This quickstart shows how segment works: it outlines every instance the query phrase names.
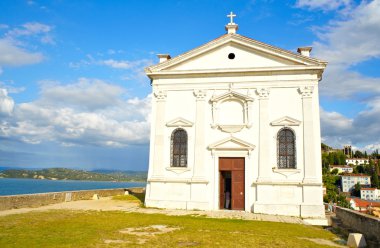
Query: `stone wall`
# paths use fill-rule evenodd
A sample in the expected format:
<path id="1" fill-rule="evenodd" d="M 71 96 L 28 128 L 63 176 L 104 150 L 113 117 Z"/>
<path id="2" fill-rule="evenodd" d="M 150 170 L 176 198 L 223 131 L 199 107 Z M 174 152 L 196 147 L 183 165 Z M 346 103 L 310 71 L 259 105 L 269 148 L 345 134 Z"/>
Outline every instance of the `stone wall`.
<path id="1" fill-rule="evenodd" d="M 37 207 L 45 205 L 58 203 L 68 201 L 85 200 L 92 199 L 93 195 L 98 193 L 99 197 L 104 197 L 118 195 L 124 195 L 125 191 L 132 193 L 141 194 L 146 190 L 143 188 L 119 188 L 117 189 L 104 189 L 88 190 L 74 191 L 54 192 L 48 193 L 28 194 L 20 195 L 4 196 L 0 196 L 0 211 L 5 210 L 22 208 L 31 207 Z"/>
<path id="2" fill-rule="evenodd" d="M 343 225 L 364 235 L 368 244 L 372 247 L 380 247 L 380 219 L 375 217 L 360 213 L 356 211 L 344 208 L 338 207 L 336 209 L 336 215 L 341 221 Z"/>

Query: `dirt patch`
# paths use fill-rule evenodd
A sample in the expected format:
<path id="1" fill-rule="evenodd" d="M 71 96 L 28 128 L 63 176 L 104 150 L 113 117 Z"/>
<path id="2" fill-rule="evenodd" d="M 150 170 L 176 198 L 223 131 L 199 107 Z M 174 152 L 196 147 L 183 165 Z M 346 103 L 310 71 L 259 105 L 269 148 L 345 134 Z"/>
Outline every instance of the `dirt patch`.
<path id="1" fill-rule="evenodd" d="M 199 242 L 187 241 L 180 241 L 179 243 L 178 241 L 178 246 L 181 247 L 197 246 L 201 244 Z"/>
<path id="2" fill-rule="evenodd" d="M 107 244 L 120 244 L 127 243 L 131 243 L 131 242 L 123 240 L 104 240 L 104 243 Z"/>
<path id="3" fill-rule="evenodd" d="M 308 240 L 313 242 L 317 244 L 330 246 L 333 247 L 346 247 L 348 246 L 344 246 L 337 244 L 330 240 L 315 238 L 307 238 L 301 237 L 303 238 L 298 238 L 301 239 Z"/>
<path id="4" fill-rule="evenodd" d="M 139 236 L 153 236 L 158 234 L 162 234 L 171 232 L 181 229 L 178 227 L 169 227 L 165 225 L 153 225 L 145 227 L 129 228 L 123 229 L 118 232 L 125 234 L 129 234 Z"/>

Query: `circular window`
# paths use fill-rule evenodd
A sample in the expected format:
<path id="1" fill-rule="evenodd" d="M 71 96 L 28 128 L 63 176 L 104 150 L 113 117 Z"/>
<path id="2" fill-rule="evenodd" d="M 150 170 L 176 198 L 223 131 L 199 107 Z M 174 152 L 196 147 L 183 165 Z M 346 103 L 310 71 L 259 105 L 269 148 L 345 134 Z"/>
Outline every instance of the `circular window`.
<path id="1" fill-rule="evenodd" d="M 235 54 L 233 53 L 229 53 L 228 56 L 229 59 L 234 59 L 235 58 Z"/>

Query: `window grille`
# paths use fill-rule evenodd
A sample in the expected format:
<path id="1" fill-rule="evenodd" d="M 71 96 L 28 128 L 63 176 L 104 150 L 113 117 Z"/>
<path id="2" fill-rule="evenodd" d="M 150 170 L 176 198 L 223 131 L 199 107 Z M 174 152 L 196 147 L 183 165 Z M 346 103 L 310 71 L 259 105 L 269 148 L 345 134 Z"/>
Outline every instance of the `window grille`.
<path id="1" fill-rule="evenodd" d="M 277 139 L 278 146 L 277 150 L 278 154 L 278 168 L 290 169 L 296 168 L 296 152 L 295 139 L 295 135 L 293 131 L 291 129 L 287 128 L 283 128 L 278 132 Z"/>
<path id="2" fill-rule="evenodd" d="M 178 129 L 174 130 L 171 136 L 171 166 L 174 167 L 187 167 L 187 146 L 188 140 L 186 131 L 183 129 Z"/>

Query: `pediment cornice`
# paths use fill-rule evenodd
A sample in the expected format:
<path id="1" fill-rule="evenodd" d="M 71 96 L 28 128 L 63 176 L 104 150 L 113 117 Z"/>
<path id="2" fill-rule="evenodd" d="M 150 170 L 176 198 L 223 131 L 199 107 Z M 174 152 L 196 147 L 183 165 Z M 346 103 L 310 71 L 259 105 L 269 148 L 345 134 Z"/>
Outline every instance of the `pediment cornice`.
<path id="1" fill-rule="evenodd" d="M 145 70 L 148 75 L 154 74 L 165 70 L 170 71 L 170 67 L 182 63 L 195 57 L 199 55 L 222 46 L 228 43 L 235 43 L 241 46 L 246 47 L 249 49 L 252 49 L 284 59 L 292 61 L 304 66 L 316 66 L 320 69 L 324 69 L 327 63 L 327 62 L 317 59 L 308 57 L 295 53 L 276 47 L 254 40 L 253 39 L 236 34 L 226 34 L 216 39 L 201 46 L 171 59 L 155 65 L 146 68 Z"/>
<path id="2" fill-rule="evenodd" d="M 253 101 L 255 100 L 251 97 L 231 90 L 227 92 L 217 96 L 213 96 L 210 100 L 212 102 L 217 102 L 222 101 L 228 99 L 238 99 L 243 101 L 244 102 Z"/>
<path id="3" fill-rule="evenodd" d="M 177 117 L 179 118 L 176 118 L 166 123 L 166 126 L 169 127 L 189 127 L 193 126 L 193 122 L 187 120 L 181 117 Z"/>
<path id="4" fill-rule="evenodd" d="M 299 126 L 301 123 L 302 122 L 298 120 L 288 116 L 284 116 L 271 122 L 270 124 L 273 126 Z"/>
<path id="5" fill-rule="evenodd" d="M 231 136 L 227 138 L 226 138 L 209 145 L 208 148 L 208 149 L 213 150 L 245 150 L 250 151 L 254 149 L 255 147 L 254 145 L 242 140 L 232 136 Z"/>

